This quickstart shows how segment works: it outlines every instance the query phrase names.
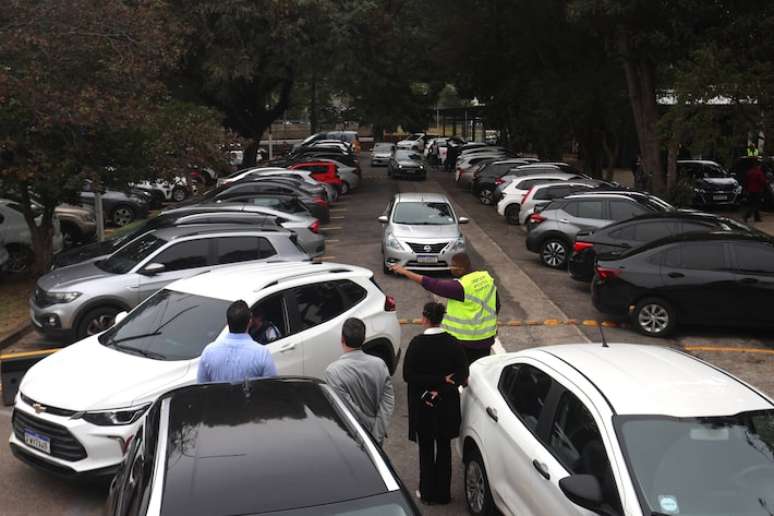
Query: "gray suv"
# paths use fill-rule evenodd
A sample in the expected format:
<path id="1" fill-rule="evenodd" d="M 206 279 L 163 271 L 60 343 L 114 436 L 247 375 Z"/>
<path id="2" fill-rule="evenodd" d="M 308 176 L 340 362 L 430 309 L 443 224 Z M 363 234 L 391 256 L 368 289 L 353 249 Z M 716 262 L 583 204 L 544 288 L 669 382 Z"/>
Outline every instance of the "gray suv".
<path id="1" fill-rule="evenodd" d="M 573 243 L 578 232 L 597 229 L 612 223 L 651 213 L 674 211 L 673 207 L 657 197 L 648 194 L 636 192 L 597 192 L 591 193 L 574 194 L 559 200 L 554 200 L 543 209 L 532 214 L 527 220 L 527 231 L 526 246 L 529 251 L 539 254 L 543 264 L 553 268 L 565 268 L 573 247 Z"/>
<path id="2" fill-rule="evenodd" d="M 173 281 L 237 263 L 261 261 L 303 261 L 311 259 L 296 245 L 294 235 L 286 230 L 257 229 L 235 224 L 211 225 L 213 224 L 163 228 L 143 234 L 103 260 L 91 261 L 54 270 L 40 278 L 30 300 L 32 322 L 38 331 L 48 336 L 80 339 L 111 327 L 118 312 L 128 311 L 155 292 Z"/>

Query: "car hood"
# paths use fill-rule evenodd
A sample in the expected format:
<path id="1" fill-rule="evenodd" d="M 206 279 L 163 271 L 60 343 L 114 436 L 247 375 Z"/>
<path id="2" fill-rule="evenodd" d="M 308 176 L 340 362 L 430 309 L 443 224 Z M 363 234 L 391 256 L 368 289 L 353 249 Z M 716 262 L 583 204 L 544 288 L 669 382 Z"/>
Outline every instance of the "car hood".
<path id="1" fill-rule="evenodd" d="M 401 166 L 410 167 L 420 167 L 422 166 L 421 162 L 413 160 L 400 160 L 396 162 Z"/>
<path id="2" fill-rule="evenodd" d="M 424 225 L 415 225 L 393 224 L 392 229 L 393 235 L 398 238 L 412 238 L 435 239 L 450 239 L 460 237 L 459 227 L 455 224 L 445 225 L 434 225 L 430 226 Z"/>
<path id="3" fill-rule="evenodd" d="M 116 241 L 111 239 L 100 242 L 97 242 L 85 245 L 69 250 L 61 252 L 55 255 L 53 261 L 55 267 L 57 268 L 80 263 L 91 260 L 97 259 L 110 254 L 116 250 Z"/>
<path id="4" fill-rule="evenodd" d="M 73 285 L 82 283 L 87 281 L 105 278 L 115 276 L 98 268 L 93 261 L 84 263 L 80 263 L 73 265 L 55 269 L 41 277 L 38 281 L 38 286 L 46 291 L 53 290 L 62 290 Z"/>
<path id="5" fill-rule="evenodd" d="M 701 178 L 696 181 L 696 185 L 699 187 L 722 188 L 730 188 L 738 186 L 738 182 L 733 178 Z"/>
<path id="6" fill-rule="evenodd" d="M 374 158 L 375 157 L 382 158 L 387 158 L 391 157 L 392 154 L 391 151 L 377 152 L 379 151 L 373 153 Z"/>
<path id="7" fill-rule="evenodd" d="M 193 361 L 163 361 L 134 356 L 105 347 L 93 336 L 56 352 L 35 365 L 26 374 L 21 385 L 22 392 L 30 398 L 42 404 L 70 410 L 98 410 L 128 407 L 152 399 L 165 390 L 180 385 Z"/>

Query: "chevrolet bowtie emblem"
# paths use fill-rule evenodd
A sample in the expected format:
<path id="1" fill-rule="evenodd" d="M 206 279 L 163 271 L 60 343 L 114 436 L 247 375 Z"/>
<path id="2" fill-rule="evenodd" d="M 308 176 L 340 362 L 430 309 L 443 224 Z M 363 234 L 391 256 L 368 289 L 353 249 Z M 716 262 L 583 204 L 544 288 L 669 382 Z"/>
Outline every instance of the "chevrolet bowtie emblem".
<path id="1" fill-rule="evenodd" d="M 37 403 L 33 403 L 32 407 L 37 414 L 38 414 L 47 410 L 45 406 L 41 404 L 36 402 Z"/>

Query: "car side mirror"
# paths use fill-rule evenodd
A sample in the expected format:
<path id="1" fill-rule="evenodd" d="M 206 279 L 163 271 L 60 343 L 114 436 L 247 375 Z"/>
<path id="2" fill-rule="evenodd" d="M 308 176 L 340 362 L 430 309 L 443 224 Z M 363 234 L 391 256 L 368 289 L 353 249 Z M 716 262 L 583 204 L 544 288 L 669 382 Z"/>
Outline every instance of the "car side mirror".
<path id="1" fill-rule="evenodd" d="M 387 216 L 383 215 L 381 217 L 380 215 L 377 219 L 380 223 L 385 224 L 389 222 L 389 220 Z"/>
<path id="2" fill-rule="evenodd" d="M 460 225 L 461 224 L 468 224 L 470 221 L 470 219 L 466 217 L 459 217 L 458 221 Z"/>
<path id="3" fill-rule="evenodd" d="M 142 274 L 148 276 L 153 276 L 162 272 L 165 270 L 165 265 L 158 263 L 149 263 L 141 272 Z"/>
<path id="4" fill-rule="evenodd" d="M 129 312 L 125 311 L 124 311 L 117 313 L 114 319 L 114 325 L 118 324 L 125 319 Z"/>
<path id="5" fill-rule="evenodd" d="M 559 486 L 561 490 L 568 499 L 575 504 L 583 508 L 596 512 L 604 502 L 601 486 L 597 478 L 591 475 L 579 474 L 566 477 L 559 480 Z"/>

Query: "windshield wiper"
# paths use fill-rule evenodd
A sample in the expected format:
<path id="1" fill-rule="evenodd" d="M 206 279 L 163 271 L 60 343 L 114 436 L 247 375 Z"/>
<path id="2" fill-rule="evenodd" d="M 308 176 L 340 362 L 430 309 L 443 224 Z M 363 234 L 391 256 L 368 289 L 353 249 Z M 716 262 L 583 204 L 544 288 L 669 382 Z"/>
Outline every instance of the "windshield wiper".
<path id="1" fill-rule="evenodd" d="M 158 353 L 129 346 L 125 346 L 118 344 L 114 343 L 113 348 L 132 354 L 136 354 L 147 358 L 159 360 L 165 360 L 168 358 L 164 355 Z M 141 336 L 137 336 L 138 339 Z"/>

